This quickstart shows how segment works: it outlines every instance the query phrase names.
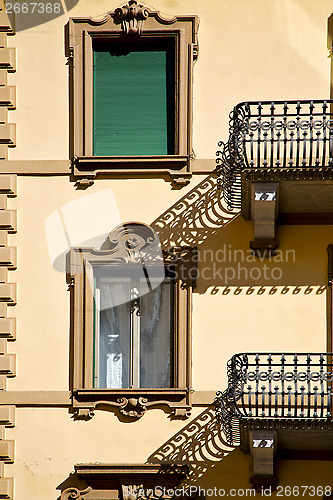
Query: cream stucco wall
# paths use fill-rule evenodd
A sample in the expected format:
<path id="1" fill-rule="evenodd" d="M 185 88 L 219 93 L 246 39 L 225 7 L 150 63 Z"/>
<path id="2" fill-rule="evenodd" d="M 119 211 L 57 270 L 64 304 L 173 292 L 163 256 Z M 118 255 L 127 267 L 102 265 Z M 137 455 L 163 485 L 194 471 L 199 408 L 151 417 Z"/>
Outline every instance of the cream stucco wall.
<path id="1" fill-rule="evenodd" d="M 193 385 L 196 390 L 216 390 L 225 386 L 226 362 L 236 352 L 268 351 L 325 352 L 327 348 L 326 304 L 327 260 L 326 249 L 331 240 L 332 232 L 330 226 L 283 226 L 279 227 L 280 255 L 270 260 L 250 262 L 249 242 L 253 237 L 252 223 L 237 216 L 226 225 L 214 229 L 205 240 L 197 239 L 200 260 L 198 264 L 199 278 L 193 297 Z M 150 224 L 168 209 L 178 205 L 179 191 L 170 189 L 169 184 L 162 180 L 99 180 L 87 191 L 75 190 L 66 177 L 18 177 L 18 196 L 10 202 L 18 211 L 18 233 L 10 236 L 11 244 L 18 246 L 18 270 L 9 274 L 11 281 L 18 282 L 18 305 L 10 309 L 18 319 L 19 333 L 17 342 L 9 344 L 10 352 L 17 353 L 17 376 L 8 382 L 9 390 L 68 390 L 69 330 L 69 297 L 65 273 L 53 269 L 46 240 L 45 221 L 52 212 L 72 201 L 88 199 L 90 195 L 112 189 L 122 222 L 137 220 Z M 179 224 L 177 235 L 186 234 L 190 229 L 183 225 L 180 211 L 172 224 Z M 119 221 L 111 214 L 102 214 L 103 219 L 111 221 L 106 225 L 110 231 Z M 94 231 L 94 219 L 88 221 L 81 216 L 82 224 Z M 189 192 L 198 180 L 196 176 L 185 191 Z"/>
<path id="2" fill-rule="evenodd" d="M 332 10 L 332 2 L 328 0 L 273 0 L 269 2 L 262 0 L 242 1 L 216 0 L 208 2 L 197 0 L 157 0 L 152 3 L 153 8 L 169 15 L 194 14 L 199 16 L 199 57 L 194 69 L 194 149 L 198 158 L 213 158 L 218 140 L 226 140 L 228 132 L 228 114 L 236 103 L 249 100 L 325 99 L 330 97 L 330 62 L 327 46 L 327 22 Z M 17 64 L 19 71 L 9 77 L 10 84 L 17 85 L 17 111 L 10 112 L 10 121 L 17 122 L 17 147 L 10 150 L 10 159 L 68 159 L 68 69 L 64 52 L 64 27 L 69 17 L 81 17 L 98 16 L 118 6 L 119 2 L 112 0 L 93 1 L 81 0 L 68 14 L 40 26 L 21 32 L 17 36 L 10 38 L 9 43 L 17 49 Z"/>
<path id="3" fill-rule="evenodd" d="M 177 191 L 162 179 L 119 179 L 99 180 L 86 191 L 75 190 L 74 185 L 66 176 L 41 176 L 19 175 L 17 197 L 9 200 L 9 208 L 18 210 L 18 233 L 9 236 L 9 244 L 18 247 L 18 270 L 9 272 L 9 280 L 18 283 L 18 304 L 8 310 L 18 321 L 18 340 L 8 344 L 8 352 L 17 354 L 17 377 L 7 380 L 8 391 L 68 391 L 69 341 L 69 294 L 64 274 L 53 269 L 49 256 L 45 232 L 45 221 L 51 213 L 66 204 L 112 188 L 122 222 L 139 221 L 151 224 L 167 210 L 173 209 L 176 231 L 195 238 L 200 253 L 198 285 L 193 296 L 193 386 L 196 391 L 213 391 L 226 388 L 226 362 L 234 353 L 248 351 L 326 351 L 328 347 L 327 292 L 327 245 L 332 242 L 332 226 L 282 226 L 277 229 L 281 259 L 264 262 L 247 260 L 250 241 L 253 237 L 253 224 L 240 217 L 229 217 L 228 222 L 200 228 L 197 235 L 189 227 L 178 202 L 206 177 L 195 175 L 187 187 Z M 199 57 L 194 70 L 194 148 L 198 159 L 214 159 L 217 141 L 228 137 L 228 112 L 242 100 L 329 98 L 330 94 L 330 61 L 327 48 L 327 22 L 333 7 L 332 0 L 232 0 L 154 0 L 152 7 L 170 15 L 195 14 L 199 16 Z M 197 468 L 206 467 L 199 484 L 229 488 L 249 488 L 250 459 L 237 450 L 223 457 L 223 450 L 231 450 L 224 443 L 201 454 L 202 441 L 195 442 L 201 426 L 191 435 L 191 421 L 172 421 L 160 410 L 150 410 L 138 423 L 122 423 L 110 412 L 98 411 L 90 422 L 74 421 L 65 408 L 17 408 L 16 428 L 6 430 L 6 439 L 14 439 L 16 443 L 15 464 L 6 466 L 6 476 L 15 478 L 15 500 L 56 500 L 60 494 L 56 489 L 68 476 L 77 462 L 144 462 L 153 457 L 155 452 L 183 430 L 185 437 L 178 441 L 175 461 L 185 461 L 189 458 L 184 444 L 187 440 L 199 455 Z M 9 44 L 17 49 L 17 73 L 9 75 L 9 84 L 17 86 L 17 111 L 10 111 L 9 122 L 17 122 L 17 147 L 10 150 L 9 160 L 68 160 L 68 69 L 64 52 L 64 27 L 69 15 L 17 34 L 9 39 Z M 332 462 L 279 462 L 280 484 L 330 484 Z M 69 16 L 95 16 L 114 8 L 119 3 L 112 0 L 81 0 Z M 101 217 L 109 220 L 109 231 L 114 227 L 114 214 L 102 213 Z M 194 407 L 191 419 L 210 410 Z M 240 250 L 245 258 L 229 256 L 229 251 Z M 248 273 L 257 268 L 258 279 L 252 279 Z M 204 251 L 211 251 L 214 258 L 203 259 Z M 272 277 L 272 270 L 277 268 L 279 279 Z M 269 278 L 263 277 L 266 265 Z M 244 269 L 237 275 L 238 264 Z"/>
<path id="4" fill-rule="evenodd" d="M 238 449 L 234 450 L 221 441 L 215 429 L 206 430 L 202 425 L 205 421 L 204 412 L 194 411 L 193 420 L 187 422 L 167 421 L 165 415 L 160 411 L 150 412 L 141 420 L 133 424 L 126 424 L 126 433 L 123 426 L 112 414 L 97 411 L 95 416 L 90 422 L 73 422 L 65 409 L 32 409 L 27 408 L 17 410 L 17 427 L 7 431 L 8 438 L 16 439 L 16 457 L 14 465 L 6 465 L 7 477 L 15 476 L 15 500 L 24 500 L 32 498 L 36 500 L 58 500 L 61 487 L 73 470 L 73 464 L 97 462 L 110 463 L 140 463 L 160 461 L 166 458 L 179 463 L 187 461 L 192 464 L 192 474 L 186 484 L 198 485 L 206 489 L 216 488 L 225 490 L 225 496 L 244 497 L 251 496 L 243 490 L 253 488 L 248 479 L 251 472 L 251 461 L 249 455 L 245 455 Z M 300 486 L 324 487 L 332 485 L 331 461 L 299 460 L 278 461 L 277 468 L 280 478 L 279 487 Z M 321 495 L 314 495 L 312 490 L 300 489 L 303 498 L 308 500 Z M 268 496 L 274 498 L 287 498 L 280 489 L 279 495 L 274 491 Z"/>

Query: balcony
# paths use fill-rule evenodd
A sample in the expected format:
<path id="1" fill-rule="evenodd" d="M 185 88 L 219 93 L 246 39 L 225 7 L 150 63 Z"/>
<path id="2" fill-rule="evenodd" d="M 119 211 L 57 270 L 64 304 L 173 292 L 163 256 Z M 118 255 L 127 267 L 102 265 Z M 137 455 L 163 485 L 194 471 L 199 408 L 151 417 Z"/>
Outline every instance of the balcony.
<path id="1" fill-rule="evenodd" d="M 333 202 L 331 194 L 333 175 L 333 100 L 300 100 L 298 101 L 276 101 L 244 102 L 235 106 L 230 115 L 228 142 L 219 142 L 220 149 L 216 154 L 218 181 L 223 192 L 223 196 L 230 209 L 241 210 L 245 219 L 252 219 L 255 225 L 255 241 L 267 240 L 266 248 L 276 248 L 275 235 L 275 222 L 282 224 L 297 224 L 308 223 L 321 224 L 333 222 Z M 253 243 L 251 248 L 262 245 Z"/>
<path id="2" fill-rule="evenodd" d="M 245 419 L 286 420 L 311 420 L 332 421 L 332 384 L 333 380 L 332 365 L 332 353 L 313 353 L 309 354 L 291 353 L 260 353 L 254 354 L 244 353 L 235 355 L 228 361 L 228 388 L 222 393 L 218 393 L 215 401 L 217 416 L 220 420 L 229 443 L 237 444 L 237 437 L 235 431 L 238 422 Z"/>
<path id="3" fill-rule="evenodd" d="M 228 443 L 235 446 L 240 445 L 243 451 L 252 453 L 254 474 L 252 478 L 253 484 L 262 484 L 262 477 L 271 485 L 278 480 L 274 475 L 273 459 L 277 452 L 281 457 L 286 456 L 305 458 L 309 455 L 332 459 L 333 455 L 333 401 L 332 396 L 333 374 L 333 353 L 243 353 L 232 356 L 227 365 L 228 387 L 224 392 L 218 392 L 215 401 L 216 416 L 220 422 Z"/>

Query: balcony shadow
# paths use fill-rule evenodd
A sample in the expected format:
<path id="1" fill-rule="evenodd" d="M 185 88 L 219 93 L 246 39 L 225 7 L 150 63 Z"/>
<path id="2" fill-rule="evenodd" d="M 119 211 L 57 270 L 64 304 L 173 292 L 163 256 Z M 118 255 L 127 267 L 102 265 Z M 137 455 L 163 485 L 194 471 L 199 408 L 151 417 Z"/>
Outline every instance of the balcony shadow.
<path id="1" fill-rule="evenodd" d="M 199 246 L 209 237 L 215 234 L 236 218 L 239 214 L 239 211 L 230 211 L 222 199 L 222 192 L 218 189 L 215 174 L 210 174 L 150 224 L 156 230 L 159 235 L 161 244 L 163 248 L 168 248 L 173 245 L 180 245 Z"/>
<path id="2" fill-rule="evenodd" d="M 205 474 L 210 468 L 218 463 L 231 452 L 235 449 L 226 442 L 220 424 L 217 422 L 214 410 L 209 407 L 174 435 L 151 455 L 148 458 L 147 463 L 185 464 L 189 466 L 189 475 L 188 480 L 192 483 Z"/>

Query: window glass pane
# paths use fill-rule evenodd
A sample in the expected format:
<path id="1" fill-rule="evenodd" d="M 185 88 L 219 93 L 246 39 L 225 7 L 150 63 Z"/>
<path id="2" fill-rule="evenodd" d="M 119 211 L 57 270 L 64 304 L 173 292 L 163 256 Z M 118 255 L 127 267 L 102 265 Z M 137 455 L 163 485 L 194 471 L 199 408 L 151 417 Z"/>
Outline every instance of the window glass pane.
<path id="1" fill-rule="evenodd" d="M 173 316 L 172 305 L 172 289 L 170 279 L 165 279 L 164 282 L 148 294 L 141 296 L 140 303 L 140 387 L 147 388 L 163 388 L 172 387 L 173 383 L 172 377 L 173 369 L 172 359 L 173 355 L 172 320 Z"/>
<path id="2" fill-rule="evenodd" d="M 175 134 L 175 96 L 174 43 L 153 41 L 149 43 L 113 43 L 107 44 L 95 43 L 94 50 L 94 129 L 93 154 L 100 156 L 117 155 L 121 156 L 140 155 L 160 155 L 175 154 L 174 138 Z"/>
<path id="3" fill-rule="evenodd" d="M 100 292 L 99 321 L 99 339 L 95 337 L 95 343 L 99 344 L 98 361 L 98 366 L 95 368 L 98 373 L 98 388 L 123 388 L 130 387 L 130 280 L 128 279 L 102 277 L 97 280 L 97 286 Z M 119 305 L 114 306 L 114 303 L 118 303 L 123 302 Z"/>

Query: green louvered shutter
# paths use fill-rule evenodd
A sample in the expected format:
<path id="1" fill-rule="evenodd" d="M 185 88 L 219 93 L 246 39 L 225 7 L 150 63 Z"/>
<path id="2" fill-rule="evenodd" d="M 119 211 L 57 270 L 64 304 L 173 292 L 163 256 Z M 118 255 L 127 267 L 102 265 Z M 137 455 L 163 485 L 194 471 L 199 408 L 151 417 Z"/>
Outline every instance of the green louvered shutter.
<path id="1" fill-rule="evenodd" d="M 174 49 L 171 44 L 136 44 L 122 43 L 124 44 L 95 45 L 94 50 L 94 132 L 93 151 L 95 156 L 111 156 L 160 155 L 175 154 L 174 148 L 175 104 Z"/>

